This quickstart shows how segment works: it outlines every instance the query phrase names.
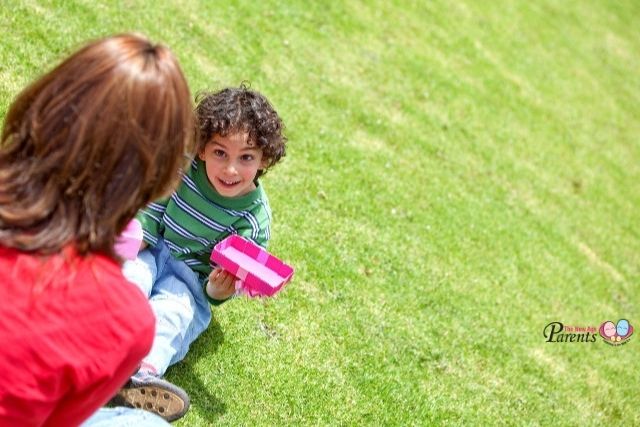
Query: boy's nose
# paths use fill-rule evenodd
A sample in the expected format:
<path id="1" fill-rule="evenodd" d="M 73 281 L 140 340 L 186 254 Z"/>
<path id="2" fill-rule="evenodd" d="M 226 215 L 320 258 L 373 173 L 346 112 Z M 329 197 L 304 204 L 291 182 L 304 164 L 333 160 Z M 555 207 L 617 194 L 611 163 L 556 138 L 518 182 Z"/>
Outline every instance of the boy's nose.
<path id="1" fill-rule="evenodd" d="M 226 169 L 225 167 L 227 173 L 231 174 L 235 174 L 237 171 L 235 166 L 233 163 L 229 163 L 228 165 L 227 163 Z"/>

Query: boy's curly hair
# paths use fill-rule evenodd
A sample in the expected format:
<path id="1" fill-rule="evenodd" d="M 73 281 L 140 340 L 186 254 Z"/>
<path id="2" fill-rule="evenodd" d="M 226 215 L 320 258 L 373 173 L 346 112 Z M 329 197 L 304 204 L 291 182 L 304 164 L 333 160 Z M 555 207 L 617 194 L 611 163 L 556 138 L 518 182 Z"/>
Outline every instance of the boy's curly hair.
<path id="1" fill-rule="evenodd" d="M 244 83 L 237 88 L 226 88 L 216 92 L 207 92 L 201 93 L 196 97 L 197 106 L 195 110 L 198 122 L 198 137 L 197 152 L 201 151 L 215 134 L 226 136 L 230 133 L 240 131 L 249 133 L 248 139 L 261 149 L 267 165 L 264 170 L 259 170 L 256 178 L 261 176 L 285 155 L 287 138 L 283 133 L 284 125 L 274 108 L 264 96 L 258 92 L 252 90 Z"/>

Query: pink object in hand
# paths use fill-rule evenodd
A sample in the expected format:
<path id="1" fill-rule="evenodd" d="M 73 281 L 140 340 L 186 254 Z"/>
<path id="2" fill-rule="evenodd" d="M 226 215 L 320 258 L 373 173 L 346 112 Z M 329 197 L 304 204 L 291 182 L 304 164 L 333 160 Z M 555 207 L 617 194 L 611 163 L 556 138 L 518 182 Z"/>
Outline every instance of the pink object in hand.
<path id="1" fill-rule="evenodd" d="M 124 259 L 131 260 L 135 259 L 137 257 L 143 238 L 143 232 L 141 223 L 137 220 L 133 218 L 128 224 L 124 230 L 116 240 L 114 248 L 116 254 Z"/>
<path id="2" fill-rule="evenodd" d="M 277 293 L 284 285 L 290 281 L 295 270 L 257 245 L 237 235 L 231 235 L 220 242 L 215 246 L 211 256 L 212 261 L 238 278 L 240 283 L 236 286 L 250 296 L 271 296 Z"/>

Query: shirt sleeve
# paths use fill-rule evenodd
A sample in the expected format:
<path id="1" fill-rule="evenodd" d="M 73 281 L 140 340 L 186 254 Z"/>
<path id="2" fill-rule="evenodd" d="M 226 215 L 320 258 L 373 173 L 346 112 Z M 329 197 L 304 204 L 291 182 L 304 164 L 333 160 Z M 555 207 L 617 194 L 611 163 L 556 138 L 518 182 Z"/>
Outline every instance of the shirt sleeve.
<path id="1" fill-rule="evenodd" d="M 233 295 L 225 299 L 221 300 L 217 300 L 210 297 L 206 290 L 207 284 L 208 284 L 208 280 L 206 280 L 203 285 L 203 291 L 205 296 L 210 304 L 214 306 L 219 306 L 235 297 L 235 295 Z"/>
<path id="2" fill-rule="evenodd" d="M 242 225 L 236 229 L 236 233 L 240 236 L 245 238 L 260 246 L 265 249 L 267 248 L 270 237 L 270 232 L 271 214 L 269 210 L 264 208 L 251 212 L 247 212 Z"/>
<path id="3" fill-rule="evenodd" d="M 252 229 L 248 228 L 242 228 L 236 231 L 238 235 L 247 239 L 260 246 L 265 249 L 267 249 L 268 243 L 268 239 L 267 235 L 266 230 L 262 230 L 258 233 L 254 233 Z"/>
<path id="4" fill-rule="evenodd" d="M 142 225 L 143 231 L 143 238 L 145 242 L 153 246 L 156 246 L 158 242 L 158 238 L 162 236 L 164 232 L 164 223 L 163 219 L 166 208 L 170 198 L 167 198 L 151 203 L 146 207 L 139 211 L 136 217 Z"/>

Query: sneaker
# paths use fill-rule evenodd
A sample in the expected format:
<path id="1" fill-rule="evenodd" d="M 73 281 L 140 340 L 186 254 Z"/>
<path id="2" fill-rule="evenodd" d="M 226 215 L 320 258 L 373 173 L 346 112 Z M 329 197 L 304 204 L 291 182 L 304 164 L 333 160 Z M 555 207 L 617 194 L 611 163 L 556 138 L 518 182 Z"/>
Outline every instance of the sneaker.
<path id="1" fill-rule="evenodd" d="M 159 377 L 147 374 L 142 376 L 140 373 L 132 377 L 110 402 L 111 405 L 124 406 L 142 409 L 154 413 L 158 415 L 167 421 L 174 421 L 184 416 L 188 410 L 190 405 L 190 401 L 186 392 L 181 388 Z"/>

